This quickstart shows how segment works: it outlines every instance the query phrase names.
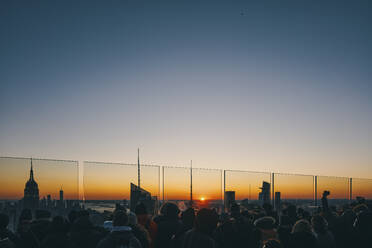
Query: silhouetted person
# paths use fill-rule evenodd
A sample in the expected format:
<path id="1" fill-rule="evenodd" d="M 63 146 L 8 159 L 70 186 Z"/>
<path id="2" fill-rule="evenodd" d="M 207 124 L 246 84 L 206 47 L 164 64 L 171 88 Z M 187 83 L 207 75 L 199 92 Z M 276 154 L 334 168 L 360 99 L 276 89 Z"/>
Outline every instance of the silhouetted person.
<path id="1" fill-rule="evenodd" d="M 333 229 L 332 231 L 334 235 L 336 244 L 336 247 L 344 248 L 353 247 L 355 243 L 354 236 L 354 224 L 356 217 L 356 215 L 354 211 L 349 209 L 342 213 L 340 217 L 337 219 L 337 223 L 335 224 Z"/>
<path id="2" fill-rule="evenodd" d="M 195 210 L 192 208 L 188 208 L 188 209 L 181 213 L 181 226 L 179 230 L 177 232 L 172 238 L 171 243 L 171 247 L 174 248 L 180 247 L 182 243 L 182 241 L 187 231 L 191 230 L 194 226 L 195 218 Z"/>
<path id="3" fill-rule="evenodd" d="M 134 235 L 139 241 L 141 244 L 142 248 L 149 248 L 150 246 L 150 236 L 147 230 L 142 226 L 137 224 L 137 216 L 133 213 L 131 211 L 128 215 L 128 220 L 129 224 L 128 224 L 132 229 L 132 231 Z"/>
<path id="4" fill-rule="evenodd" d="M 115 211 L 113 221 L 113 228 L 111 232 L 102 240 L 101 240 L 97 246 L 97 248 L 115 248 L 119 247 L 138 248 L 142 248 L 141 244 L 132 232 L 132 229 L 128 225 L 128 215 L 124 211 Z"/>
<path id="5" fill-rule="evenodd" d="M 275 226 L 276 228 L 276 222 L 274 218 L 270 216 L 266 216 L 258 219 L 254 222 L 254 224 L 261 232 L 261 239 L 263 243 L 270 239 L 277 239 L 278 235 Z"/>
<path id="6" fill-rule="evenodd" d="M 31 229 L 32 231 L 35 235 L 38 240 L 39 243 L 44 239 L 50 227 L 50 220 L 51 214 L 50 212 L 46 210 L 41 210 L 39 209 L 35 211 L 35 219 L 31 224 Z"/>
<path id="7" fill-rule="evenodd" d="M 137 217 L 137 221 L 139 225 L 140 225 L 148 231 L 150 238 L 150 246 L 153 247 L 154 247 L 155 240 L 157 235 L 158 228 L 156 223 L 152 220 L 147 210 L 147 208 L 144 203 L 140 202 L 135 208 L 135 213 Z"/>
<path id="8" fill-rule="evenodd" d="M 188 209 L 183 212 L 182 212 L 181 216 L 181 220 L 183 225 L 184 230 L 186 231 L 192 229 L 194 227 L 195 215 L 195 210 L 192 208 L 188 208 Z"/>
<path id="9" fill-rule="evenodd" d="M 23 209 L 20 215 L 17 228 L 17 235 L 19 238 L 18 245 L 17 243 L 17 248 L 36 248 L 38 247 L 40 242 L 39 241 L 36 236 L 31 229 L 32 217 L 32 211 L 29 209 Z"/>
<path id="10" fill-rule="evenodd" d="M 96 246 L 103 236 L 103 234 L 96 229 L 93 225 L 89 218 L 89 213 L 86 211 L 79 211 L 78 214 L 79 217 L 75 220 L 71 227 L 70 232 L 70 238 L 72 242 L 76 247 L 81 248 L 87 248 L 96 247 Z"/>
<path id="11" fill-rule="evenodd" d="M 285 211 L 289 219 L 289 221 L 292 227 L 295 224 L 298 219 L 297 214 L 297 210 L 295 205 L 291 205 L 287 206 L 287 207 Z"/>
<path id="12" fill-rule="evenodd" d="M 219 248 L 232 248 L 249 247 L 253 248 L 257 247 L 260 243 L 260 237 L 256 235 L 255 236 L 254 227 L 251 221 L 251 216 L 247 212 L 243 212 L 240 214 L 234 214 L 235 218 L 231 218 L 225 221 L 219 226 L 217 228 L 213 236 L 217 243 Z"/>
<path id="13" fill-rule="evenodd" d="M 354 224 L 355 232 L 355 247 L 367 247 L 371 245 L 372 224 L 372 212 L 368 211 L 365 211 L 358 213 Z"/>
<path id="14" fill-rule="evenodd" d="M 164 214 L 165 216 L 165 212 L 168 206 L 169 205 L 174 203 L 167 202 L 163 204 L 162 205 L 160 208 L 160 215 L 155 216 L 153 219 L 156 224 L 157 224 L 165 219 Z"/>
<path id="15" fill-rule="evenodd" d="M 0 242 L 2 242 L 2 246 L 4 247 L 8 246 L 9 247 L 14 247 L 17 242 L 17 238 L 16 238 L 15 234 L 8 229 L 9 219 L 8 215 L 1 213 L 0 214 Z M 1 244 L 0 246 L 1 248 Z"/>
<path id="16" fill-rule="evenodd" d="M 321 199 L 322 203 L 322 209 L 323 207 L 322 211 L 324 212 L 328 212 L 329 211 L 328 198 L 327 198 L 330 194 L 330 192 L 328 191 L 324 191 Z"/>
<path id="17" fill-rule="evenodd" d="M 312 229 L 310 223 L 306 220 L 302 219 L 302 220 L 297 221 L 293 227 L 292 232 L 290 243 L 290 248 L 316 248 L 317 246 L 317 241 L 315 236 L 312 231 Z"/>
<path id="18" fill-rule="evenodd" d="M 335 240 L 333 235 L 328 229 L 328 224 L 326 220 L 321 216 L 319 215 L 315 215 L 314 217 L 313 215 L 311 222 L 314 233 L 317 239 L 317 247 L 320 248 L 334 248 L 335 246 Z"/>
<path id="19" fill-rule="evenodd" d="M 42 241 L 40 247 L 43 248 L 47 248 L 51 247 L 56 248 L 70 248 L 73 246 L 70 242 L 67 234 L 69 225 L 68 224 L 63 217 L 59 216 L 55 216 L 57 217 L 54 217 L 50 225 L 50 227 L 46 236 Z"/>
<path id="20" fill-rule="evenodd" d="M 277 229 L 278 236 L 281 243 L 285 248 L 289 246 L 290 239 L 292 226 L 291 225 L 291 221 L 288 215 L 281 215 L 280 220 L 280 224 L 278 228 Z"/>
<path id="21" fill-rule="evenodd" d="M 168 203 L 162 207 L 162 215 L 158 220 L 158 230 L 157 235 L 155 241 L 155 247 L 158 248 L 169 248 L 170 246 L 170 242 L 172 238 L 182 227 L 181 221 L 179 220 L 178 215 L 180 211 L 176 205 L 172 203 Z"/>
<path id="22" fill-rule="evenodd" d="M 182 244 L 181 248 L 213 248 L 217 247 L 217 243 L 215 241 L 212 237 L 212 235 L 215 230 L 217 226 L 218 221 L 218 217 L 217 213 L 213 210 L 204 208 L 200 210 L 197 214 L 195 222 L 195 228 L 194 228 L 186 233 L 184 238 Z"/>

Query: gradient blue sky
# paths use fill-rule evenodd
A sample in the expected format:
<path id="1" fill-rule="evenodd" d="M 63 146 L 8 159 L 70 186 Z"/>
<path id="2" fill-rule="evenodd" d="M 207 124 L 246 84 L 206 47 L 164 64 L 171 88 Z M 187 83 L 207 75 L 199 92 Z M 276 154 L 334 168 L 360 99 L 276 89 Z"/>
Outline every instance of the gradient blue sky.
<path id="1" fill-rule="evenodd" d="M 48 157 L 66 159 L 136 162 L 136 147 L 141 148 L 143 162 L 171 165 L 187 165 L 192 158 L 196 167 L 202 167 L 365 177 L 372 177 L 372 84 L 371 80 L 372 4 L 369 0 L 347 1 L 307 1 L 303 0 L 283 1 L 143 1 L 139 0 L 105 1 L 16 1 L 2 0 L 0 6 L 0 155 Z"/>

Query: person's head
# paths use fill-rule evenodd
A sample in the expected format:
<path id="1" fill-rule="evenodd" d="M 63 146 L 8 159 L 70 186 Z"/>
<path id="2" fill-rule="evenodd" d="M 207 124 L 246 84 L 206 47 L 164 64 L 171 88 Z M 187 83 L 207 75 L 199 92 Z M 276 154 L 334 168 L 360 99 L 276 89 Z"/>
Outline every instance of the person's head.
<path id="1" fill-rule="evenodd" d="M 115 211 L 113 219 L 113 226 L 124 226 L 128 225 L 128 219 L 129 221 L 127 213 L 124 211 L 118 210 L 120 211 Z"/>
<path id="2" fill-rule="evenodd" d="M 302 220 L 298 220 L 294 225 L 292 229 L 292 233 L 303 232 L 312 233 L 311 227 L 310 223 L 306 220 L 304 219 L 300 219 Z"/>
<path id="3" fill-rule="evenodd" d="M 182 211 L 181 217 L 182 221 L 185 225 L 189 227 L 193 227 L 195 218 L 195 210 L 192 208 L 188 208 L 188 209 L 183 212 Z"/>
<path id="4" fill-rule="evenodd" d="M 258 228 L 262 230 L 271 230 L 275 228 L 275 226 L 276 222 L 274 218 L 269 216 L 265 216 L 258 219 L 254 222 L 254 225 Z"/>
<path id="5" fill-rule="evenodd" d="M 313 229 L 316 233 L 325 233 L 327 229 L 328 224 L 326 220 L 321 216 L 320 215 L 316 215 L 312 217 L 311 222 Z"/>
<path id="6" fill-rule="evenodd" d="M 168 202 L 166 202 L 163 204 L 162 205 L 160 208 L 160 214 L 163 215 L 164 215 L 167 207 L 170 203 Z"/>
<path id="7" fill-rule="evenodd" d="M 148 214 L 147 208 L 145 204 L 141 202 L 141 203 L 138 204 L 135 208 L 135 213 L 137 216 L 140 215 L 144 215 Z"/>
<path id="8" fill-rule="evenodd" d="M 178 217 L 178 215 L 180 211 L 177 205 L 172 203 L 168 203 L 165 207 L 164 212 L 165 213 L 163 213 L 165 217 L 172 219 L 177 219 Z"/>
<path id="9" fill-rule="evenodd" d="M 4 229 L 7 228 L 8 224 L 9 224 L 9 219 L 8 215 L 4 214 L 5 213 L 0 213 L 0 229 Z"/>
<path id="10" fill-rule="evenodd" d="M 218 220 L 218 216 L 216 212 L 214 210 L 203 208 L 197 214 L 195 222 L 195 226 L 196 230 L 197 230 L 205 234 L 211 235 L 217 226 Z"/>
<path id="11" fill-rule="evenodd" d="M 364 211 L 368 211 L 368 208 L 366 204 L 360 204 L 356 205 L 353 209 L 353 211 L 357 214 Z"/>

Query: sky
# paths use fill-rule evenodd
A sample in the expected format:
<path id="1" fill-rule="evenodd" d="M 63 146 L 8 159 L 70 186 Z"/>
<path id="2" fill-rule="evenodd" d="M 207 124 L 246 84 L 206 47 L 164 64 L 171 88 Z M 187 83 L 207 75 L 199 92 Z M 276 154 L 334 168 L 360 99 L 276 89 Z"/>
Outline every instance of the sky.
<path id="1" fill-rule="evenodd" d="M 371 73 L 372 21 L 370 1 L 319 0 L 247 1 L 146 1 L 140 0 L 94 1 L 18 1 L 2 0 L 0 7 L 0 156 L 13 156 L 137 163 L 137 148 L 141 148 L 141 162 L 150 164 L 188 166 L 191 159 L 195 167 L 372 178 L 372 90 Z"/>

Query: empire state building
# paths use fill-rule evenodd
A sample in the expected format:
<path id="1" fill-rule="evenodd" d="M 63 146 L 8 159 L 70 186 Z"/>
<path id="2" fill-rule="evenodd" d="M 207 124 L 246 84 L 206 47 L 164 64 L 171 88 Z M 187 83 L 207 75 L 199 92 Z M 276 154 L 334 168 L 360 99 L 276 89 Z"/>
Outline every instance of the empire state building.
<path id="1" fill-rule="evenodd" d="M 34 176 L 32 163 L 32 159 L 31 158 L 31 163 L 30 176 L 28 181 L 26 182 L 24 191 L 23 206 L 25 208 L 34 209 L 38 208 L 39 204 L 39 192 L 38 185 L 34 179 Z"/>

